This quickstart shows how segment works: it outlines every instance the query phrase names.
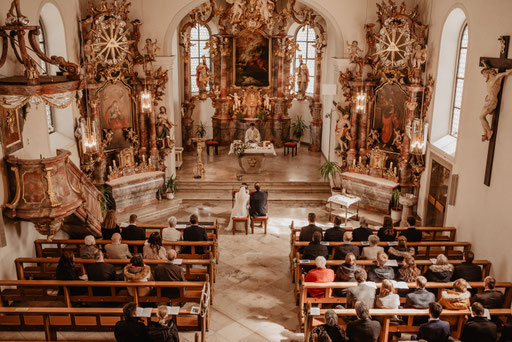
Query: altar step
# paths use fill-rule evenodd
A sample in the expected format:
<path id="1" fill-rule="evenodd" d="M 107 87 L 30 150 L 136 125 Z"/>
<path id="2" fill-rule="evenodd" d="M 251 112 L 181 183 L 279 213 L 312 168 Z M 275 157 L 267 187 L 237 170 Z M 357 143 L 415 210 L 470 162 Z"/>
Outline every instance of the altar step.
<path id="1" fill-rule="evenodd" d="M 165 218 L 172 215 L 177 213 L 182 201 L 181 199 L 176 198 L 171 200 L 164 199 L 154 204 L 144 206 L 135 210 L 137 214 L 137 220 L 142 223 L 150 222 L 157 218 Z M 129 217 L 133 212 L 128 211 L 118 215 L 118 222 L 128 222 Z M 165 220 L 161 221 L 165 223 Z"/>
<path id="2" fill-rule="evenodd" d="M 306 201 L 311 202 L 326 202 L 331 193 L 329 183 L 325 182 L 261 182 L 261 189 L 269 192 L 269 201 L 298 201 L 302 202 Z M 223 201 L 232 201 L 232 190 L 238 190 L 241 182 L 205 182 L 183 181 L 177 181 L 177 192 L 176 197 L 184 201 L 212 200 Z M 251 189 L 254 184 L 250 184 Z"/>

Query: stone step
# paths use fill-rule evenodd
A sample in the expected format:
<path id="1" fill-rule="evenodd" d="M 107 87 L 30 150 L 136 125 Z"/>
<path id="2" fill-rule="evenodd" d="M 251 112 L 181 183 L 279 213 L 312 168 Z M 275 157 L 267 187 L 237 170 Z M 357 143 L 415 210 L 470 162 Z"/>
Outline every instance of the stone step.
<path id="1" fill-rule="evenodd" d="M 136 210 L 139 222 L 144 223 L 152 221 L 157 218 L 163 217 L 167 217 L 178 212 L 183 199 L 175 198 L 172 200 L 168 200 L 164 199 L 160 201 L 155 204 L 147 205 L 141 208 Z M 128 222 L 129 216 L 133 213 L 128 211 L 117 215 L 119 222 Z"/>
<path id="2" fill-rule="evenodd" d="M 330 192 L 330 188 L 329 183 L 325 182 L 273 182 L 271 183 L 260 183 L 262 190 L 270 191 L 286 191 L 286 190 L 302 192 L 319 191 L 325 191 Z M 181 181 L 177 182 L 177 187 L 179 191 L 200 191 L 223 190 L 231 191 L 240 187 L 241 182 L 195 182 Z M 253 187 L 251 183 L 249 187 Z"/>

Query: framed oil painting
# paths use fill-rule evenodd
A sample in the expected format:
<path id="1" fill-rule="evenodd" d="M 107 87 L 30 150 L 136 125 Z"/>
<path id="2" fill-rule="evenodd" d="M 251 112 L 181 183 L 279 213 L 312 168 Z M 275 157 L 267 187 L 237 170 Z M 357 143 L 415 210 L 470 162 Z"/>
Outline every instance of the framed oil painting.
<path id="1" fill-rule="evenodd" d="M 375 107 L 371 124 L 371 129 L 377 130 L 380 135 L 380 148 L 385 151 L 390 152 L 400 152 L 395 148 L 393 143 L 397 137 L 397 133 L 402 134 L 404 131 L 406 123 L 406 115 L 405 111 L 406 93 L 396 84 L 386 84 L 383 87 L 376 91 Z"/>
<path id="2" fill-rule="evenodd" d="M 258 31 L 254 31 L 244 30 L 234 37 L 234 55 L 233 53 L 234 62 L 233 69 L 234 73 L 233 77 L 235 87 L 247 87 L 251 86 L 260 87 L 269 87 L 271 83 L 271 39 L 266 36 L 262 33 Z"/>
<path id="3" fill-rule="evenodd" d="M 25 109 L 21 108 L 17 110 L 11 109 L 9 110 L 4 108 L 0 108 L 1 112 L 1 133 L 4 155 L 10 154 L 23 148 L 23 143 L 21 131 L 22 131 L 20 120 L 21 111 Z"/>
<path id="4" fill-rule="evenodd" d="M 114 133 L 111 143 L 107 146 L 107 150 L 119 150 L 130 146 L 128 141 L 124 138 L 123 129 L 133 127 L 133 106 L 131 94 L 131 88 L 119 82 L 113 84 L 109 83 L 99 91 L 99 97 L 100 101 L 99 110 L 100 121 L 102 133 L 104 129 L 111 129 Z"/>

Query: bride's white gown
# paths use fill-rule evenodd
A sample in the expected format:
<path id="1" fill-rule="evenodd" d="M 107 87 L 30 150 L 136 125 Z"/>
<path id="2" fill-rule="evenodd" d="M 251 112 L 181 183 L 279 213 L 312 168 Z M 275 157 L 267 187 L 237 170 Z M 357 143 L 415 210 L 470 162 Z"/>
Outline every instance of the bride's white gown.
<path id="1" fill-rule="evenodd" d="M 236 193 L 234 205 L 232 209 L 231 215 L 228 226 L 227 225 L 226 230 L 231 231 L 232 229 L 232 217 L 247 217 L 249 213 L 247 208 L 250 197 L 249 192 L 244 186 Z"/>

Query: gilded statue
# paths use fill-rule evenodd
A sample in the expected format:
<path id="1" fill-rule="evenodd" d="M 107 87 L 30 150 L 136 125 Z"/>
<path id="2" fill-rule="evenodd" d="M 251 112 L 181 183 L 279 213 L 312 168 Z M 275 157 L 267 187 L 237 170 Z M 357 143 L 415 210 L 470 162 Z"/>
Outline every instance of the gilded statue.
<path id="1" fill-rule="evenodd" d="M 298 86 L 298 91 L 302 96 L 305 94 L 308 87 L 309 81 L 309 71 L 307 65 L 304 63 L 302 55 L 299 55 L 299 64 L 298 68 L 296 81 Z"/>
<path id="2" fill-rule="evenodd" d="M 196 71 L 197 76 L 196 83 L 200 93 L 204 93 L 206 91 L 211 79 L 211 74 L 206 62 L 206 58 L 203 54 L 201 63 L 197 66 Z"/>
<path id="3" fill-rule="evenodd" d="M 493 132 L 487 119 L 487 115 L 493 115 L 497 105 L 498 101 L 498 94 L 501 88 L 502 79 L 512 73 L 512 69 L 509 69 L 501 73 L 497 73 L 495 69 L 490 67 L 484 62 L 484 67 L 481 72 L 485 78 L 487 90 L 487 94 L 485 98 L 484 106 L 481 113 L 480 118 L 481 123 L 484 130 L 484 134 L 482 136 L 482 141 L 490 140 Z"/>

